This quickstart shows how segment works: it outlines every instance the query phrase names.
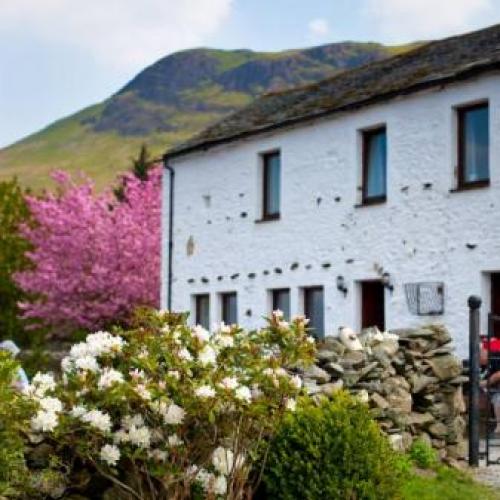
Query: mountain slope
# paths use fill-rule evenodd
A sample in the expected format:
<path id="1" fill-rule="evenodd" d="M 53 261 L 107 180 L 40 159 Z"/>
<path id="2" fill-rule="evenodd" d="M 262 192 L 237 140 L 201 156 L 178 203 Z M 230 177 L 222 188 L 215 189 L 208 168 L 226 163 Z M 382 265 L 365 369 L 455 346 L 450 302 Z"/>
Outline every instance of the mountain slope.
<path id="1" fill-rule="evenodd" d="M 193 49 L 172 54 L 158 61 L 141 72 L 118 92 L 105 101 L 56 122 L 44 129 L 0 151 L 0 179 L 17 175 L 21 182 L 34 188 L 47 186 L 47 174 L 56 167 L 71 171 L 82 170 L 94 178 L 98 186 L 104 186 L 119 172 L 128 168 L 131 156 L 135 156 L 141 144 L 146 143 L 154 155 L 160 155 L 169 147 L 187 138 L 221 117 L 249 103 L 261 93 L 317 81 L 340 71 L 378 60 L 404 50 L 408 50 L 412 46 L 388 47 L 374 43 L 343 42 L 305 49 L 271 53 L 262 53 L 245 50 L 226 51 L 211 49 Z"/>

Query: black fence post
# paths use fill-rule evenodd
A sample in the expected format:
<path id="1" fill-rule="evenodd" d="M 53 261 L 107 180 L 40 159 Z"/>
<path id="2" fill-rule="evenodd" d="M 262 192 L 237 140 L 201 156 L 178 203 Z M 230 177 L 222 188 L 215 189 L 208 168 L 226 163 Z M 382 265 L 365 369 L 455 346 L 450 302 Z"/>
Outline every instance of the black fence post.
<path id="1" fill-rule="evenodd" d="M 479 466 L 479 431 L 480 413 L 479 409 L 480 387 L 480 314 L 481 298 L 477 296 L 470 296 L 468 300 L 469 312 L 469 406 L 468 411 L 469 415 L 469 431 L 469 465 L 475 467 Z"/>

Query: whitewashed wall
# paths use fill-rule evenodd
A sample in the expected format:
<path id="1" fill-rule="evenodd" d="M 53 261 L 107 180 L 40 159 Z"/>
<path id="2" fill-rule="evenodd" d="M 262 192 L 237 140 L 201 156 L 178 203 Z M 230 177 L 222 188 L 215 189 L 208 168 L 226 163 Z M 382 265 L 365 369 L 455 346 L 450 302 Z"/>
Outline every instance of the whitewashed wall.
<path id="1" fill-rule="evenodd" d="M 360 326 L 359 281 L 378 277 L 373 266 L 380 265 L 391 274 L 395 287 L 393 294 L 386 290 L 386 324 L 388 328 L 404 327 L 431 321 L 445 322 L 452 330 L 460 356 L 467 355 L 467 297 L 472 293 L 482 295 L 486 302 L 483 308 L 483 327 L 489 303 L 489 286 L 486 272 L 500 270 L 500 77 L 491 76 L 395 100 L 343 115 L 208 150 L 171 162 L 176 172 L 175 205 L 173 310 L 190 310 L 194 293 L 211 293 L 211 323 L 220 319 L 219 292 L 238 291 L 239 322 L 246 327 L 257 327 L 269 310 L 268 289 L 280 287 L 291 287 L 292 313 L 301 312 L 300 287 L 323 284 L 325 291 L 325 321 L 327 334 L 336 331 L 339 325 Z M 450 192 L 455 186 L 456 139 L 454 107 L 486 98 L 490 104 L 490 187 L 460 192 Z M 360 129 L 386 123 L 388 147 L 388 183 L 387 202 L 381 205 L 358 207 L 360 176 Z M 279 221 L 256 223 L 261 215 L 261 187 L 259 153 L 276 148 L 281 150 L 282 166 L 281 217 Z M 413 316 L 407 308 L 403 283 L 426 280 L 445 282 L 445 314 L 434 318 Z M 163 306 L 166 306 L 168 189 L 165 189 L 164 212 Z M 349 291 L 346 297 L 336 289 L 336 275 L 344 275 Z M 188 257 L 187 247 L 190 236 L 194 243 L 194 253 Z M 294 262 L 300 264 L 296 270 L 289 269 Z M 475 249 L 466 248 L 467 243 L 477 245 Z M 253 280 L 248 273 L 257 273 Z"/>

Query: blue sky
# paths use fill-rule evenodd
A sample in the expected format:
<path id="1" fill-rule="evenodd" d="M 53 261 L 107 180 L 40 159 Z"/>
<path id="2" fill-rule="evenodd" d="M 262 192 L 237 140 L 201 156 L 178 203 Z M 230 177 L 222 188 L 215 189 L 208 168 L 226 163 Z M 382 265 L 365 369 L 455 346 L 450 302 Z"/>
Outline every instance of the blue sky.
<path id="1" fill-rule="evenodd" d="M 180 0 L 0 0 L 0 148 L 40 129 L 55 120 L 101 100 L 116 91 L 139 71 L 163 56 L 180 49 L 202 46 L 232 49 L 277 50 L 321 44 L 344 40 L 375 41 L 392 44 L 419 39 L 437 38 L 478 28 L 500 22 L 500 0 Z"/>

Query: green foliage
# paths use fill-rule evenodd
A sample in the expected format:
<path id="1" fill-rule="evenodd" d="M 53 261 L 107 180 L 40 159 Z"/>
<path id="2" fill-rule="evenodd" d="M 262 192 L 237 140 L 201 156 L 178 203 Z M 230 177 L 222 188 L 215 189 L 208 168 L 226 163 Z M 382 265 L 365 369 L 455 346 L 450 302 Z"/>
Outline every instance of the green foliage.
<path id="1" fill-rule="evenodd" d="M 14 282 L 13 275 L 29 267 L 30 263 L 25 254 L 30 248 L 30 244 L 20 234 L 18 229 L 21 224 L 29 222 L 30 218 L 29 210 L 25 201 L 23 191 L 15 179 L 10 181 L 0 182 L 0 305 L 0 339 L 12 339 L 25 345 L 29 344 L 29 338 L 25 332 L 25 323 L 20 317 L 18 302 L 27 300 L 26 296 Z"/>
<path id="2" fill-rule="evenodd" d="M 446 467 L 440 467 L 436 474 L 415 475 L 415 474 L 405 482 L 402 491 L 402 499 L 407 500 L 500 500 L 500 491 L 492 489 L 473 481 L 467 473 Z"/>
<path id="3" fill-rule="evenodd" d="M 425 469 L 429 469 L 434 468 L 439 464 L 438 459 L 436 451 L 431 447 L 428 443 L 421 439 L 416 439 L 412 444 L 409 454 L 413 462 L 419 467 Z"/>
<path id="4" fill-rule="evenodd" d="M 137 158 L 132 159 L 132 171 L 135 177 L 145 182 L 148 178 L 148 171 L 153 167 L 153 162 L 150 157 L 150 154 L 145 144 L 142 144 Z"/>
<path id="5" fill-rule="evenodd" d="M 376 423 L 371 419 L 367 407 L 345 393 L 339 393 L 333 401 L 324 400 L 318 405 L 306 401 L 294 414 L 288 416 L 270 447 L 264 478 L 267 496 L 274 499 L 302 499 L 307 500 L 330 499 L 368 499 L 379 500 L 395 498 L 398 494 L 404 474 L 399 462 L 399 456 L 391 449 L 387 440 L 381 433 Z"/>
<path id="6" fill-rule="evenodd" d="M 25 398 L 21 394 L 15 387 L 18 365 L 7 352 L 0 351 L 0 497 L 16 497 L 20 490 L 24 488 L 24 481 L 27 475 L 27 471 L 24 459 L 24 450 L 23 433 L 29 426 L 29 419 L 35 406 Z"/>

